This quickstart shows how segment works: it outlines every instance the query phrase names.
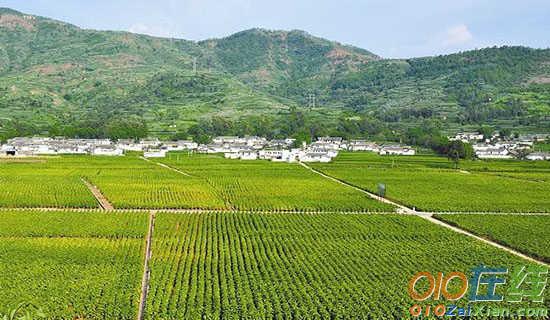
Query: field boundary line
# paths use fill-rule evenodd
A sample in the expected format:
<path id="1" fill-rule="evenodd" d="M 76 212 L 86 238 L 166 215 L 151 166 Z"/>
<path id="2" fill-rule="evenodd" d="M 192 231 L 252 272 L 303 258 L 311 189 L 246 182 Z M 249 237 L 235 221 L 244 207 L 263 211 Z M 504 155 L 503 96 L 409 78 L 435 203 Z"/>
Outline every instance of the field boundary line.
<path id="1" fill-rule="evenodd" d="M 178 169 L 176 169 L 172 167 L 165 164 L 153 161 L 150 160 L 144 157 L 140 157 L 141 159 L 145 161 L 156 165 L 161 167 L 175 172 L 188 177 L 193 177 L 193 176 L 189 174 Z"/>
<path id="2" fill-rule="evenodd" d="M 87 187 L 91 192 L 96 199 L 103 210 L 107 210 L 110 211 L 114 210 L 114 207 L 102 193 L 100 189 L 96 186 L 91 183 L 86 179 L 82 177 L 81 176 L 81 180 Z"/>
<path id="3" fill-rule="evenodd" d="M 152 240 L 154 229 L 155 220 L 156 214 L 156 210 L 150 211 L 149 220 L 148 232 L 146 238 L 146 246 L 145 250 L 143 272 L 141 285 L 140 298 L 138 309 L 137 320 L 143 320 L 145 315 L 145 311 L 148 293 L 149 288 L 150 276 L 151 272 L 149 264 L 152 253 Z"/>
<path id="4" fill-rule="evenodd" d="M 346 182 L 330 176 L 322 172 L 312 168 L 301 162 L 300 163 L 302 166 L 328 179 L 353 188 L 366 194 L 377 200 L 397 206 L 404 213 L 418 216 L 432 223 L 446 228 L 458 233 L 465 235 L 492 246 L 498 248 L 523 259 L 531 262 L 546 266 L 550 266 L 548 263 L 522 253 L 512 248 L 479 236 L 473 233 L 433 217 L 433 213 L 422 212 L 416 211 L 405 206 L 396 203 L 392 201 L 378 196 L 372 193 Z"/>
<path id="5" fill-rule="evenodd" d="M 309 166 L 302 162 L 299 162 L 300 165 L 316 174 L 321 176 L 332 181 L 351 188 L 355 189 L 355 190 L 365 194 L 374 199 L 384 203 L 392 205 L 398 208 L 397 212 L 399 213 L 412 214 L 416 214 L 416 211 L 405 206 L 397 203 L 386 198 L 381 197 L 364 189 L 358 187 L 346 182 L 326 174 L 320 171 Z"/>
<path id="6" fill-rule="evenodd" d="M 165 209 L 161 208 L 147 209 L 118 208 L 110 211 L 117 213 L 148 213 L 152 210 L 164 213 L 236 213 L 281 214 L 285 213 L 292 214 L 354 214 L 380 215 L 403 214 L 402 212 L 364 211 L 359 211 L 317 210 L 313 211 L 301 210 L 279 210 L 275 209 L 271 210 L 223 209 Z M 47 207 L 0 207 L 0 212 L 5 211 L 42 211 L 46 212 L 51 211 L 82 212 L 103 212 L 103 208 L 79 208 Z M 422 212 L 418 211 L 414 214 L 447 215 L 488 215 L 531 216 L 550 216 L 550 213 L 528 213 L 486 212 Z"/>
<path id="7" fill-rule="evenodd" d="M 515 216 L 550 216 L 550 213 L 546 213 L 526 212 L 451 212 L 423 211 L 422 214 L 441 215 L 492 215 L 496 216 L 500 215 Z"/>

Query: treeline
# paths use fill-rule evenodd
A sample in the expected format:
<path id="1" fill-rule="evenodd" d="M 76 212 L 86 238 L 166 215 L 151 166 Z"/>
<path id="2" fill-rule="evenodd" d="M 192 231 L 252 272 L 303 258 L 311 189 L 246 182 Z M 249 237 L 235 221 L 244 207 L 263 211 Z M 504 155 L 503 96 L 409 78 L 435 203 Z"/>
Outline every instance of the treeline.
<path id="1" fill-rule="evenodd" d="M 10 138 L 17 137 L 39 135 L 47 135 L 52 137 L 61 136 L 72 138 L 107 138 L 115 140 L 118 139 L 138 139 L 147 137 L 149 133 L 148 127 L 145 120 L 138 116 L 133 115 L 129 116 L 113 118 L 106 121 L 89 119 L 70 122 L 64 122 L 58 121 L 48 127 L 44 131 L 44 128 L 32 124 L 28 121 L 12 120 L 0 120 L 0 141 L 5 141 Z"/>
<path id="2" fill-rule="evenodd" d="M 426 119 L 418 126 L 406 129 L 390 127 L 387 123 L 369 115 L 343 117 L 332 122 L 328 122 L 325 118 L 310 114 L 297 109 L 292 109 L 287 114 L 269 117 L 263 116 L 251 116 L 233 120 L 221 117 L 215 117 L 201 120 L 186 130 L 179 130 L 168 137 L 173 140 L 180 140 L 192 138 L 196 142 L 205 144 L 211 142 L 213 137 L 220 136 L 244 136 L 249 135 L 265 137 L 269 139 L 295 138 L 297 147 L 304 142 L 309 143 L 322 136 L 338 136 L 348 140 L 353 139 L 364 139 L 381 142 L 403 143 L 430 149 L 439 154 L 448 156 L 452 158 L 471 158 L 473 154 L 472 146 L 461 142 L 449 141 L 441 132 L 441 123 L 432 120 Z M 84 120 L 72 123 L 58 123 L 50 127 L 46 133 L 50 136 L 61 136 L 77 138 L 141 139 L 149 135 L 148 127 L 145 120 L 135 115 L 114 118 L 104 122 L 100 121 Z M 12 121 L 10 129 L 0 126 L 0 139 L 5 140 L 12 137 L 21 136 L 30 136 L 44 133 L 25 122 Z M 479 128 L 483 132 L 492 133 L 494 128 Z"/>

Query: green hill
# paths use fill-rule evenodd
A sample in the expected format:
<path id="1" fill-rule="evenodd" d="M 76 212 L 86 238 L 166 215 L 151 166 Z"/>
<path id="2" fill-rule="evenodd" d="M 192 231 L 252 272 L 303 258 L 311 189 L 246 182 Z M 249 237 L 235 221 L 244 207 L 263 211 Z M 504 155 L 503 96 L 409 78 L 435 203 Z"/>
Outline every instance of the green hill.
<path id="1" fill-rule="evenodd" d="M 416 126 L 427 120 L 441 123 L 445 129 L 454 130 L 488 124 L 525 131 L 548 131 L 550 110 L 550 51 L 520 47 L 491 48 L 437 57 L 396 60 L 383 59 L 368 51 L 315 37 L 301 31 L 271 31 L 260 29 L 247 30 L 225 38 L 195 42 L 177 39 L 166 39 L 121 32 L 85 30 L 66 23 L 0 8 L 0 138 L 41 133 L 81 136 L 103 136 L 109 123 L 128 118 L 146 122 L 152 135 L 165 136 L 211 119 L 222 118 L 235 122 L 249 118 L 272 119 L 272 127 L 288 118 L 304 117 L 313 134 L 311 122 L 315 122 L 326 131 L 337 131 L 355 121 L 354 125 L 380 125 L 389 130 Z"/>

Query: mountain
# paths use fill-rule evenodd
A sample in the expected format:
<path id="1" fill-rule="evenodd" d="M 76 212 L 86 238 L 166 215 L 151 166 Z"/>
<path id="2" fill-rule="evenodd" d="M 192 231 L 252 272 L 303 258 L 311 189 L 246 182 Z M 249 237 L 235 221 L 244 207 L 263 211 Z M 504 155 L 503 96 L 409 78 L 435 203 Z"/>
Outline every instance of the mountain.
<path id="1" fill-rule="evenodd" d="M 211 119 L 273 119 L 285 122 L 285 118 L 298 116 L 314 119 L 326 128 L 338 128 L 343 120 L 368 119 L 381 122 L 389 128 L 411 127 L 428 120 L 440 121 L 446 129 L 455 129 L 478 126 L 483 123 L 512 127 L 519 130 L 549 130 L 550 98 L 550 51 L 520 47 L 489 48 L 444 56 L 398 60 L 384 59 L 366 50 L 315 37 L 302 31 L 274 31 L 259 29 L 243 31 L 225 38 L 195 42 L 178 39 L 166 39 L 121 32 L 87 30 L 51 19 L 24 14 L 10 9 L 0 8 L 0 138 L 16 135 L 43 133 L 82 136 L 103 135 L 101 129 L 126 118 L 146 122 L 152 135 L 168 135 Z"/>

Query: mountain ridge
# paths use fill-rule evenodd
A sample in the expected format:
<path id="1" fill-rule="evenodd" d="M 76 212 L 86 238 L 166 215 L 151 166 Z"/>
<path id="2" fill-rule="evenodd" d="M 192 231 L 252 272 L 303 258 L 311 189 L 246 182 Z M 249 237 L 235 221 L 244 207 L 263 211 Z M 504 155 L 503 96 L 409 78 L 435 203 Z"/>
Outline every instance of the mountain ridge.
<path id="1" fill-rule="evenodd" d="M 0 138 L 20 134 L 40 134 L 101 135 L 92 128 L 104 127 L 120 118 L 138 117 L 149 124 L 152 134 L 160 135 L 187 129 L 198 123 L 217 117 L 233 121 L 260 116 L 276 122 L 298 111 L 311 122 L 324 122 L 327 128 L 345 128 L 350 130 L 359 125 L 357 121 L 381 122 L 390 130 L 403 130 L 428 120 L 453 130 L 485 123 L 529 130 L 539 130 L 547 125 L 545 114 L 550 114 L 550 95 L 547 81 L 550 77 L 550 50 L 521 47 L 495 47 L 430 57 L 403 59 L 384 59 L 366 50 L 317 37 L 300 30 L 281 31 L 256 28 L 245 30 L 223 38 L 195 41 L 147 36 L 120 31 L 101 31 L 86 29 L 59 21 L 25 14 L 14 10 L 0 8 Z"/>

